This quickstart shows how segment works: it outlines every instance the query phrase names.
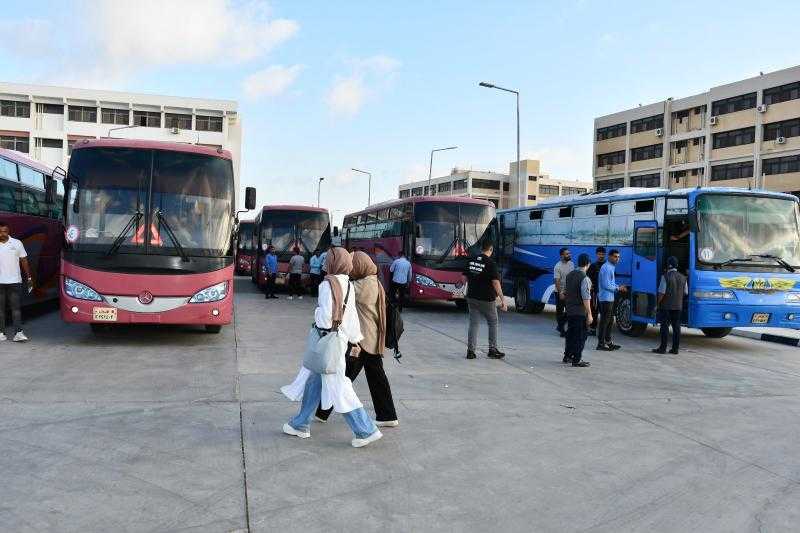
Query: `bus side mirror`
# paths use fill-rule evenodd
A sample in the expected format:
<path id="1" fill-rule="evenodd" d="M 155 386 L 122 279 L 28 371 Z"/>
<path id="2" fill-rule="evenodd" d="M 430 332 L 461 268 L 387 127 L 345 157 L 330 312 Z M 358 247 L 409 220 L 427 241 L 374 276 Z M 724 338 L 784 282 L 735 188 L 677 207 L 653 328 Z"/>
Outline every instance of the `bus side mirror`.
<path id="1" fill-rule="evenodd" d="M 338 237 L 340 232 L 338 226 L 334 226 L 333 229 L 333 235 L 334 237 Z"/>
<path id="2" fill-rule="evenodd" d="M 51 176 L 45 176 L 45 203 L 51 205 L 55 203 L 55 198 L 56 180 Z"/>
<path id="3" fill-rule="evenodd" d="M 247 187 L 245 195 L 245 209 L 250 210 L 255 209 L 256 203 L 256 189 L 253 187 Z"/>

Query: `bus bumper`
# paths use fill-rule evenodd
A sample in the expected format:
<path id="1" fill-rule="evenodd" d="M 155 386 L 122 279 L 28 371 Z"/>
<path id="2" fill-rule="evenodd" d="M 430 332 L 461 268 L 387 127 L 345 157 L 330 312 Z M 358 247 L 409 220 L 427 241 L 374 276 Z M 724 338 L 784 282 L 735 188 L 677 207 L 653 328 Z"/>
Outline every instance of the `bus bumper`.
<path id="1" fill-rule="evenodd" d="M 61 293 L 61 316 L 64 321 L 69 323 L 128 324 L 186 324 L 209 325 L 226 325 L 232 323 L 233 311 L 233 295 L 229 293 L 224 299 L 217 302 L 205 303 L 187 303 L 171 310 L 152 313 L 130 311 L 115 307 L 115 320 L 95 320 L 95 310 L 114 307 L 106 302 L 78 300 Z"/>
<path id="2" fill-rule="evenodd" d="M 741 306 L 726 304 L 703 304 L 690 304 L 691 327 L 702 328 L 719 327 L 723 328 L 740 327 L 761 327 L 800 328 L 800 306 L 789 306 L 785 305 L 771 306 Z"/>

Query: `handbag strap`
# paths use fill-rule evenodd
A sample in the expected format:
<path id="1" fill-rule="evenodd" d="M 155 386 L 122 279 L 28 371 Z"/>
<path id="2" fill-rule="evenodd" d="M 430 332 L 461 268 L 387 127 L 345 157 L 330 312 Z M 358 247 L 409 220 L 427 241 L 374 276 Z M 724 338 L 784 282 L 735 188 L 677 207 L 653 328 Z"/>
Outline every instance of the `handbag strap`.
<path id="1" fill-rule="evenodd" d="M 342 308 L 342 314 L 343 318 L 346 310 L 350 292 L 351 287 L 351 283 L 348 279 L 347 286 L 347 291 L 344 300 Z M 332 326 L 331 331 L 338 331 L 339 325 L 340 327 L 340 322 L 338 323 L 332 321 Z"/>

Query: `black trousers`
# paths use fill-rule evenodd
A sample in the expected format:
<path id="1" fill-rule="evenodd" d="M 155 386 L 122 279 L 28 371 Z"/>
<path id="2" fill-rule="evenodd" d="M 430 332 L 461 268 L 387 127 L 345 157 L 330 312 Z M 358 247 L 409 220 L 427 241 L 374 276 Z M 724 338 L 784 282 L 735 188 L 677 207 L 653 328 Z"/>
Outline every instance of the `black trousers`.
<path id="1" fill-rule="evenodd" d="M 573 363 L 580 362 L 588 333 L 586 322 L 586 317 L 581 315 L 567 317 L 567 328 L 565 342 L 565 355 L 571 357 Z"/>
<path id="2" fill-rule="evenodd" d="M 321 275 L 319 274 L 311 274 L 311 286 L 312 292 L 315 296 L 318 295 L 318 288 L 323 279 Z"/>
<path id="3" fill-rule="evenodd" d="M 16 333 L 22 330 L 21 306 L 22 290 L 22 285 L 18 283 L 13 284 L 0 284 L 0 332 L 4 332 L 6 325 L 6 303 L 11 311 L 11 316 L 14 329 Z"/>
<path id="4" fill-rule="evenodd" d="M 557 292 L 556 295 L 556 310 L 557 330 L 563 333 L 565 330 L 565 326 L 567 319 L 565 312 L 565 307 L 566 303 L 565 299 L 561 298 Z"/>
<path id="5" fill-rule="evenodd" d="M 607 344 L 611 342 L 611 330 L 613 326 L 614 318 L 614 302 L 601 302 L 599 304 L 599 309 L 600 317 L 597 335 L 598 345 L 603 344 Z"/>
<path id="6" fill-rule="evenodd" d="M 407 300 L 408 292 L 408 284 L 397 283 L 392 281 L 391 284 L 390 298 L 393 303 L 396 303 L 398 309 L 402 311 L 403 306 Z"/>
<path id="7" fill-rule="evenodd" d="M 290 295 L 294 295 L 299 296 L 303 295 L 302 278 L 302 274 L 292 273 L 289 276 L 289 291 Z"/>
<path id="8" fill-rule="evenodd" d="M 598 304 L 598 296 L 596 292 L 593 292 L 591 296 L 590 302 L 590 306 L 592 313 L 592 317 L 593 319 L 589 329 L 594 330 L 598 328 L 599 323 Z"/>
<path id="9" fill-rule="evenodd" d="M 672 350 L 677 351 L 679 348 L 681 332 L 681 310 L 659 310 L 660 330 L 660 350 L 666 350 L 668 341 L 670 324 L 672 328 Z"/>
<path id="10" fill-rule="evenodd" d="M 275 291 L 276 285 L 275 281 L 276 279 L 276 274 L 267 274 L 266 277 L 265 296 L 269 298 L 275 295 Z"/>
<path id="11" fill-rule="evenodd" d="M 346 375 L 351 381 L 355 380 L 363 368 L 366 375 L 371 397 L 376 415 L 376 420 L 380 422 L 398 420 L 388 380 L 384 370 L 382 356 L 367 353 L 362 350 L 358 358 L 346 357 Z M 330 416 L 332 409 L 324 410 L 318 407 L 316 417 L 326 420 Z"/>

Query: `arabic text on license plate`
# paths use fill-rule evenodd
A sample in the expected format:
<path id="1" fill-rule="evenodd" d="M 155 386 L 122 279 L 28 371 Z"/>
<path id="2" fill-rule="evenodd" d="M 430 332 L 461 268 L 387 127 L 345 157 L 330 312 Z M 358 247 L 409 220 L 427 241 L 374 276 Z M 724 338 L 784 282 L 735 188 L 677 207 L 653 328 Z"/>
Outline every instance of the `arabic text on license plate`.
<path id="1" fill-rule="evenodd" d="M 117 309 L 112 307 L 93 307 L 92 314 L 94 321 L 101 322 L 113 322 L 117 321 Z"/>
<path id="2" fill-rule="evenodd" d="M 769 313 L 754 313 L 752 317 L 752 323 L 757 324 L 764 324 L 768 323 L 770 315 Z"/>

